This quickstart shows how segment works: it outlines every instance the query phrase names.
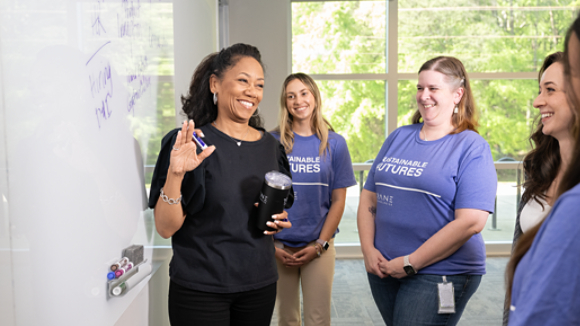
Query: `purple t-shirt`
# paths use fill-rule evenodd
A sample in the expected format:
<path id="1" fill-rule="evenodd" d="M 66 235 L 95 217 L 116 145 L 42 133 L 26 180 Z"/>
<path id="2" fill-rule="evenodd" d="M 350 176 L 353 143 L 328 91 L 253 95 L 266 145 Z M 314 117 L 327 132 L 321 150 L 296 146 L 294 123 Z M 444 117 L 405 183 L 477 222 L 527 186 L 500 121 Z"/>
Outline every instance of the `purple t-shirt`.
<path id="1" fill-rule="evenodd" d="M 330 155 L 319 156 L 320 139 L 315 135 L 304 137 L 294 133 L 294 143 L 292 152 L 287 155 L 291 169 L 294 193 L 294 205 L 287 212 L 292 225 L 291 229 L 286 229 L 274 235 L 275 239 L 290 247 L 299 247 L 307 245 L 311 241 L 318 239 L 330 207 L 333 189 L 349 187 L 356 184 L 349 152 L 344 138 L 336 133 L 329 131 L 328 140 L 328 145 L 330 149 Z M 280 136 L 277 132 L 271 134 L 279 140 Z"/>
<path id="2" fill-rule="evenodd" d="M 485 140 L 475 132 L 467 130 L 457 134 L 452 134 L 435 141 L 425 141 L 420 139 L 419 135 L 422 124 L 416 124 L 398 128 L 387 138 L 371 168 L 364 188 L 377 194 L 377 207 L 375 223 L 375 247 L 389 260 L 412 253 L 431 237 L 455 218 L 455 210 L 462 208 L 476 209 L 493 212 L 497 186 L 497 178 L 489 146 Z M 464 274 L 479 275 L 485 274 L 485 248 L 481 234 L 476 234 L 454 253 L 445 259 L 424 268 L 418 272 L 425 274 L 448 275 Z"/>
<path id="3" fill-rule="evenodd" d="M 509 326 L 528 325 L 580 325 L 580 259 L 580 224 L 579 219 L 580 185 L 577 185 L 558 199 L 536 235 L 530 248 L 521 260 L 516 269 L 513 282 L 511 307 L 509 322 Z"/>

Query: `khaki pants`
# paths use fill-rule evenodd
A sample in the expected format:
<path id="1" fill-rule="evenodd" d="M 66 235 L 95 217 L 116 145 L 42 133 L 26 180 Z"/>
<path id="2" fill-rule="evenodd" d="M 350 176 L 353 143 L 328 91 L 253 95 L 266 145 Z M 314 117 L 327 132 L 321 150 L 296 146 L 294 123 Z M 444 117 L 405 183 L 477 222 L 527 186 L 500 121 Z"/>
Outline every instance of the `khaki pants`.
<path id="1" fill-rule="evenodd" d="M 328 251 L 322 253 L 321 257 L 314 259 L 304 266 L 295 268 L 287 268 L 281 262 L 277 260 L 279 278 L 277 285 L 276 310 L 278 314 L 279 326 L 301 326 L 300 284 L 302 288 L 302 292 L 304 309 L 304 326 L 311 326 L 319 325 L 330 326 L 331 306 L 331 294 L 335 265 L 336 251 L 334 245 L 334 239 L 330 239 Z M 297 248 L 290 248 L 286 247 L 284 249 L 291 253 L 298 251 Z M 279 248 L 284 248 L 282 243 L 276 240 L 275 245 Z"/>

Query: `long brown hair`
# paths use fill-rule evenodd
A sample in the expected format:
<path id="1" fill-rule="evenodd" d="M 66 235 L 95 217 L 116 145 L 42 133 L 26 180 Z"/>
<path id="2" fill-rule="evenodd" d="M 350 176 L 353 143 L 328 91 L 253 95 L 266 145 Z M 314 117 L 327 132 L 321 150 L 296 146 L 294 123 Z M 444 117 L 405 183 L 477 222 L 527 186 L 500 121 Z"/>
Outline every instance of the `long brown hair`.
<path id="1" fill-rule="evenodd" d="M 558 140 L 553 137 L 542 133 L 543 125 L 538 116 L 538 122 L 534 131 L 531 135 L 529 140 L 532 150 L 523 158 L 523 167 L 526 178 L 523 185 L 525 189 L 520 203 L 524 204 L 531 200 L 535 200 L 543 207 L 542 203 L 539 199 L 547 199 L 546 193 L 558 173 L 561 164 L 560 149 Z M 542 76 L 548 67 L 555 63 L 564 64 L 564 56 L 563 52 L 556 52 L 546 57 L 538 73 L 538 82 L 540 82 Z"/>
<path id="2" fill-rule="evenodd" d="M 572 31 L 575 31 L 576 37 L 580 37 L 580 15 L 568 30 L 565 44 L 564 61 L 564 72 L 566 76 L 566 86 L 568 100 L 573 116 L 573 121 L 571 130 L 574 140 L 573 153 L 571 160 L 559 186 L 555 200 L 563 193 L 580 183 L 580 171 L 576 168 L 580 162 L 580 141 L 578 141 L 580 124 L 579 114 L 580 104 L 577 95 L 571 87 L 570 76 L 570 68 L 568 62 L 568 46 Z M 511 303 L 511 299 L 513 286 L 513 280 L 516 268 L 523 257 L 531 247 L 536 235 L 543 224 L 543 220 L 527 232 L 522 235 L 515 245 L 512 255 L 506 269 L 506 294 L 505 309 L 508 310 Z M 541 69 L 540 74 L 540 79 L 543 72 Z M 525 203 L 522 197 L 522 204 Z M 580 58 L 573 58 L 577 60 Z"/>
<path id="3" fill-rule="evenodd" d="M 526 179 L 523 186 L 525 188 L 520 205 L 524 205 L 531 200 L 535 200 L 543 207 L 542 203 L 539 199 L 547 199 L 546 192 L 549 188 L 556 177 L 561 164 L 560 148 L 558 140 L 551 136 L 542 133 L 543 124 L 540 120 L 530 138 L 530 143 L 533 149 L 523 158 L 523 166 Z M 512 255 L 506 269 L 506 288 L 507 294 L 506 305 L 511 304 L 511 294 L 514 272 L 521 259 L 530 248 L 536 234 L 542 223 L 538 224 L 520 237 L 514 245 Z M 548 67 L 555 63 L 564 63 L 564 56 L 562 52 L 556 52 L 546 57 L 538 73 L 538 82 L 540 82 L 543 74 Z"/>
<path id="4" fill-rule="evenodd" d="M 296 73 L 288 76 L 283 83 L 280 99 L 280 105 L 279 124 L 275 131 L 279 132 L 280 136 L 280 143 L 284 146 L 286 153 L 292 152 L 294 141 L 294 135 L 292 129 L 293 117 L 289 112 L 286 102 L 286 88 L 289 83 L 294 80 L 299 80 L 307 87 L 312 94 L 315 100 L 315 105 L 311 119 L 311 128 L 320 140 L 319 155 L 323 156 L 324 151 L 329 152 L 328 139 L 329 130 L 334 131 L 330 123 L 323 117 L 321 108 L 322 104 L 320 92 L 314 80 L 306 74 L 302 73 Z"/>
<path id="5" fill-rule="evenodd" d="M 451 134 L 459 133 L 467 129 L 477 132 L 477 128 L 478 124 L 477 119 L 475 102 L 466 71 L 461 61 L 457 58 L 446 56 L 440 56 L 429 60 L 422 65 L 418 73 L 429 70 L 436 71 L 446 76 L 446 80 L 449 86 L 454 90 L 460 88 L 464 88 L 464 93 L 460 101 L 457 106 L 458 112 L 453 114 L 452 119 L 452 123 L 455 129 Z M 413 115 L 412 124 L 420 123 L 422 118 L 418 109 Z"/>

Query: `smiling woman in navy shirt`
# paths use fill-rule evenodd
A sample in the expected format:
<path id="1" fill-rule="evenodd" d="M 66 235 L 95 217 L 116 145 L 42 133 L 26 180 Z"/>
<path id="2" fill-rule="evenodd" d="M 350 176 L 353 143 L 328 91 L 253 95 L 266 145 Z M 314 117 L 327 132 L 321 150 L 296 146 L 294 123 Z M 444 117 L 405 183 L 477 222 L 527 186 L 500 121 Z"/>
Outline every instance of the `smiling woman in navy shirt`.
<path id="1" fill-rule="evenodd" d="M 485 225 L 489 212 L 493 211 L 497 184 L 497 179 L 489 145 L 476 131 L 475 107 L 467 75 L 462 63 L 453 57 L 437 57 L 426 62 L 419 71 L 416 100 L 418 107 L 411 125 L 399 128 L 389 135 L 373 164 L 360 199 L 358 211 L 358 227 L 364 259 L 373 296 L 386 325 L 455 325 L 459 320 L 468 300 L 476 290 L 485 271 L 485 247 L 480 233 Z M 439 309 L 438 303 L 449 299 L 455 306 Z M 439 282 L 451 291 L 438 295 Z"/>

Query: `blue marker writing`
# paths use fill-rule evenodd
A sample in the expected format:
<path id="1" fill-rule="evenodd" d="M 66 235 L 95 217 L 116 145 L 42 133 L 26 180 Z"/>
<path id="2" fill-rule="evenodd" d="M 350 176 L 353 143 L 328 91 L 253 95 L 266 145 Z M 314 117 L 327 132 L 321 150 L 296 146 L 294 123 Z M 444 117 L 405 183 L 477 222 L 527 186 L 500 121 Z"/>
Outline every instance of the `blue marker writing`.
<path id="1" fill-rule="evenodd" d="M 206 149 L 208 147 L 203 141 L 196 133 L 194 130 L 192 137 L 192 138 L 196 143 L 202 150 Z"/>

